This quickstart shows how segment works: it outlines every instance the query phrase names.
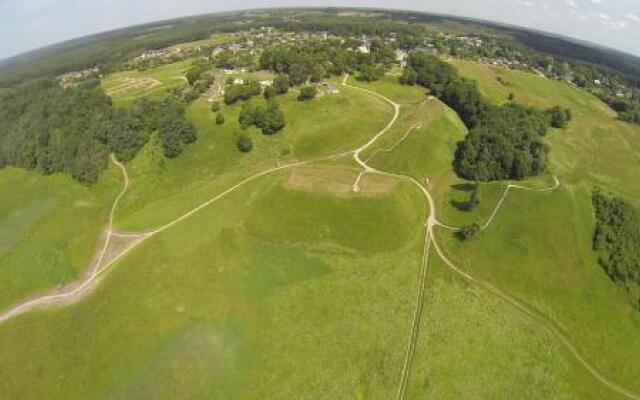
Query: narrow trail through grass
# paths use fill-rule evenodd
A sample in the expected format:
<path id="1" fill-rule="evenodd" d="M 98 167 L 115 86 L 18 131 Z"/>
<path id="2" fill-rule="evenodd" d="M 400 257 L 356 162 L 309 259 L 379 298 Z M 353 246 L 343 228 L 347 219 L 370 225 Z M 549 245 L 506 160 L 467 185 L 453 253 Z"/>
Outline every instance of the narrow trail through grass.
<path id="1" fill-rule="evenodd" d="M 380 93 L 347 84 L 348 74 L 341 83 L 345 86 L 369 93 L 382 99 L 393 107 L 394 113 L 392 120 L 366 143 L 354 150 L 311 160 L 296 162 L 271 168 L 248 177 L 177 218 L 150 232 L 121 234 L 113 232 L 113 218 L 119 202 L 126 192 L 130 184 L 126 168 L 112 156 L 111 161 L 121 169 L 124 182 L 122 190 L 113 203 L 108 223 L 105 244 L 97 256 L 97 262 L 92 266 L 89 276 L 75 287 L 65 292 L 41 297 L 22 303 L 0 316 L 0 324 L 10 319 L 34 309 L 55 305 L 61 306 L 80 300 L 98 281 L 100 276 L 112 265 L 146 240 L 189 218 L 200 211 L 243 186 L 263 176 L 293 167 L 306 165 L 318 161 L 339 159 L 350 155 L 363 168 L 353 185 L 353 191 L 358 193 L 360 180 L 365 173 L 377 174 L 411 182 L 421 191 L 429 207 L 422 258 L 414 315 L 405 358 L 398 386 L 397 400 L 404 399 L 419 330 L 420 320 L 423 307 L 427 273 L 429 250 L 432 242 L 438 255 L 449 268 L 470 282 L 479 286 L 502 299 L 533 319 L 550 332 L 567 348 L 572 356 L 591 373 L 593 377 L 609 388 L 631 399 L 640 400 L 640 396 L 612 381 L 589 364 L 557 325 L 551 320 L 492 285 L 474 277 L 459 268 L 448 259 L 438 244 L 434 232 L 434 227 L 447 226 L 437 221 L 435 204 L 431 194 L 423 184 L 411 176 L 377 170 L 366 163 L 370 158 L 364 161 L 360 158 L 361 153 L 371 146 L 392 127 L 398 118 L 401 106 Z M 102 265 L 112 236 L 133 239 L 128 245 L 110 260 Z M 554 187 L 542 189 L 534 189 L 512 184 L 508 185 L 504 193 L 483 229 L 489 226 L 495 218 L 510 189 L 515 188 L 536 191 L 552 191 L 560 185 L 556 177 Z"/>
<path id="2" fill-rule="evenodd" d="M 436 209 L 432 196 L 425 186 L 412 177 L 380 171 L 370 166 L 358 157 L 361 152 L 372 144 L 391 127 L 388 126 L 360 149 L 354 153 L 354 158 L 364 169 L 358 177 L 353 187 L 357 192 L 359 181 L 364 173 L 373 173 L 408 180 L 418 187 L 424 195 L 429 205 L 430 211 L 426 226 L 428 240 L 424 241 L 426 247 L 432 242 L 438 255 L 449 268 L 471 282 L 499 297 L 536 321 L 560 341 L 580 364 L 584 366 L 593 377 L 609 388 L 631 399 L 640 400 L 640 396 L 606 377 L 588 362 L 555 323 L 494 286 L 463 271 L 448 259 L 438 244 L 434 232 L 434 227 L 448 225 L 438 222 L 435 213 Z M 409 374 L 419 327 L 419 317 L 414 317 L 407 353 L 398 388 L 397 400 L 404 399 Z M 492 223 L 505 200 L 508 193 L 512 188 L 538 192 L 552 191 L 558 188 L 560 184 L 559 180 L 554 175 L 554 186 L 541 189 L 535 189 L 515 184 L 509 184 L 493 212 L 482 228 L 484 230 Z M 397 119 L 400 106 L 384 95 L 356 86 L 352 86 L 347 83 L 348 75 L 344 75 L 343 85 L 371 93 L 383 99 L 393 106 L 396 111 L 393 122 Z M 422 310 L 424 295 L 424 282 L 420 282 L 416 302 L 416 313 Z M 427 257 L 423 257 L 423 263 L 424 279 L 426 279 L 426 267 Z M 424 249 L 424 254 L 428 255 L 428 249 Z"/>
<path id="3" fill-rule="evenodd" d="M 4 322 L 27 312 L 33 309 L 53 305 L 65 304 L 79 299 L 96 281 L 100 275 L 109 265 L 116 260 L 112 260 L 106 267 L 101 265 L 106 254 L 113 235 L 113 224 L 115 212 L 120 201 L 127 191 L 130 185 L 130 181 L 125 166 L 116 159 L 114 155 L 111 155 L 111 161 L 121 170 L 123 177 L 123 187 L 113 203 L 109 215 L 105 237 L 105 241 L 94 262 L 86 279 L 59 293 L 38 297 L 20 304 L 0 315 L 0 324 Z"/>

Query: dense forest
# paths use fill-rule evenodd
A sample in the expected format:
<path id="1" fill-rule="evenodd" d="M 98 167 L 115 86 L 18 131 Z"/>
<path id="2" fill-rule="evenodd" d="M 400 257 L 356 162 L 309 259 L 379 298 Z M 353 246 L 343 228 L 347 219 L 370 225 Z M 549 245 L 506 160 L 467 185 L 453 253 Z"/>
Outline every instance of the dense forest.
<path id="1" fill-rule="evenodd" d="M 432 56 L 414 52 L 409 55 L 408 63 L 400 79 L 401 83 L 412 85 L 417 84 L 429 88 L 431 92 L 451 108 L 456 111 L 469 130 L 464 140 L 458 143 L 454 161 L 454 169 L 459 176 L 473 181 L 487 181 L 507 179 L 522 179 L 538 175 L 545 170 L 547 164 L 546 147 L 542 140 L 550 126 L 565 128 L 571 116 L 570 111 L 555 107 L 546 111 L 541 111 L 512 102 L 499 106 L 492 105 L 480 93 L 475 82 L 460 78 L 454 67 Z"/>
<path id="2" fill-rule="evenodd" d="M 113 152 L 119 160 L 126 161 L 131 160 L 154 132 L 158 134 L 167 157 L 174 157 L 180 154 L 183 146 L 196 140 L 195 129 L 184 119 L 184 105 L 181 97 L 171 96 L 159 103 L 141 99 L 126 110 L 116 109 L 96 81 L 87 81 L 75 87 L 63 88 L 56 81 L 40 80 L 0 92 L 0 168 L 8 165 L 37 170 L 46 174 L 60 172 L 69 174 L 75 179 L 86 184 L 92 184 L 107 166 L 109 153 Z"/>
<path id="3" fill-rule="evenodd" d="M 337 39 L 323 41 L 312 40 L 296 46 L 278 45 L 267 47 L 260 56 L 259 65 L 261 69 L 287 74 L 292 85 L 298 85 L 307 81 L 318 82 L 322 79 L 332 75 L 336 76 L 348 72 L 357 71 L 360 79 L 368 81 L 379 79 L 389 67 L 395 63 L 396 59 L 395 49 L 378 38 L 371 39 L 370 53 L 355 52 L 348 49 L 361 45 L 360 41 L 351 39 L 342 41 Z"/>
<path id="4" fill-rule="evenodd" d="M 593 238 L 593 248 L 598 254 L 599 263 L 610 278 L 618 285 L 626 290 L 632 297 L 635 306 L 640 310 L 640 220 L 636 210 L 629 204 L 617 197 L 604 194 L 598 190 L 594 190 L 592 197 L 596 218 L 596 223 Z"/>

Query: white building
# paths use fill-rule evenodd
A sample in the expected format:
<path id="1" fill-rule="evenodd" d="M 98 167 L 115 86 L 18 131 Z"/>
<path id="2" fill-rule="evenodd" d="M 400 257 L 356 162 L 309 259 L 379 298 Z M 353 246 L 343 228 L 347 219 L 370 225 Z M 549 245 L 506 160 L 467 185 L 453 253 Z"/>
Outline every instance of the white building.
<path id="1" fill-rule="evenodd" d="M 408 56 L 407 52 L 402 50 L 398 50 L 400 49 L 396 50 L 396 60 L 400 62 L 401 67 L 405 67 L 407 63 L 406 60 Z"/>

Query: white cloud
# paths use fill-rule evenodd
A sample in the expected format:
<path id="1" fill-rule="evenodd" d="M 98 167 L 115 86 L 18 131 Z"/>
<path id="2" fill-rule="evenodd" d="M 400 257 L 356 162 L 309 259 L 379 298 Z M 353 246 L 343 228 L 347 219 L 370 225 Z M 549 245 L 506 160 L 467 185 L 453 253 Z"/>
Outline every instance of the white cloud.
<path id="1" fill-rule="evenodd" d="M 625 30 L 627 29 L 627 25 L 626 22 L 622 21 L 612 21 L 614 22 L 610 22 L 607 24 L 605 26 L 612 30 L 617 31 Z"/>
<path id="2" fill-rule="evenodd" d="M 59 0 L 33 0 L 27 1 L 17 0 L 8 1 L 5 5 L 18 12 L 26 13 L 37 12 L 42 12 L 55 5 Z"/>
<path id="3" fill-rule="evenodd" d="M 632 20 L 636 22 L 640 22 L 640 17 L 638 15 L 631 13 L 627 13 L 626 16 L 627 18 Z"/>
<path id="4" fill-rule="evenodd" d="M 591 3 L 596 4 L 601 4 L 602 2 L 602 0 L 591 0 Z"/>
<path id="5" fill-rule="evenodd" d="M 577 8 L 578 6 L 578 5 L 575 0 L 566 0 L 566 4 L 570 7 L 573 8 Z"/>
<path id="6" fill-rule="evenodd" d="M 598 13 L 598 17 L 603 20 L 608 21 L 612 19 L 606 14 L 602 13 Z"/>

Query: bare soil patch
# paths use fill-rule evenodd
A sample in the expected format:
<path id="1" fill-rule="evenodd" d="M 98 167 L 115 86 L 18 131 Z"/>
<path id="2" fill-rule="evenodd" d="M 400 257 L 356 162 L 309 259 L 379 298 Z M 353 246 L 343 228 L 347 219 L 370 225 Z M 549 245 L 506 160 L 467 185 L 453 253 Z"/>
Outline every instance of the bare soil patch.
<path id="1" fill-rule="evenodd" d="M 389 194 L 396 188 L 398 183 L 395 179 L 381 175 L 373 174 L 366 175 L 362 181 L 360 191 L 356 194 L 352 190 L 354 178 L 355 180 L 359 172 L 350 169 L 338 167 L 318 167 L 305 166 L 293 168 L 283 186 L 290 190 L 310 192 L 339 197 L 352 197 L 356 195 L 369 197 L 380 197 Z"/>

